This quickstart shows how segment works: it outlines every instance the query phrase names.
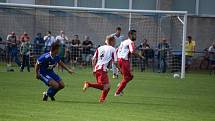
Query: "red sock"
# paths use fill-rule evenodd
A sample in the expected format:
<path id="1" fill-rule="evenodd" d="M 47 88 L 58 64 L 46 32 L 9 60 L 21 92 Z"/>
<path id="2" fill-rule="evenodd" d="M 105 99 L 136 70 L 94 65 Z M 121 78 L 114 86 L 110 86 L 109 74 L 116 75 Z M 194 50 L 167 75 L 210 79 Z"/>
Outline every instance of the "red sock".
<path id="1" fill-rule="evenodd" d="M 98 89 L 103 90 L 103 85 L 96 83 L 89 83 L 88 81 L 88 86 L 91 87 Z"/>
<path id="2" fill-rule="evenodd" d="M 127 83 L 127 81 L 123 80 L 122 80 L 116 92 L 116 94 L 117 94 L 121 93 L 124 88 L 126 87 Z"/>
<path id="3" fill-rule="evenodd" d="M 101 98 L 99 99 L 104 101 L 105 100 L 110 89 L 109 87 L 107 90 L 102 90 L 102 93 L 100 97 Z"/>

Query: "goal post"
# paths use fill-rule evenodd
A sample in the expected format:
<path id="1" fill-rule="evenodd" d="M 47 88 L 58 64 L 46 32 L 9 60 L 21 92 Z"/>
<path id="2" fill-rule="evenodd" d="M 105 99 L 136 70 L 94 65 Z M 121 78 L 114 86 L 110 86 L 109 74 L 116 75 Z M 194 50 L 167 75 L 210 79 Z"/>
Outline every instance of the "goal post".
<path id="1" fill-rule="evenodd" d="M 187 26 L 187 11 L 173 11 L 151 10 L 112 9 L 106 8 L 98 8 L 76 7 L 60 6 L 38 5 L 21 4 L 7 3 L 0 3 L 0 23 L 2 26 L 0 31 L 0 35 L 5 36 L 11 31 L 15 31 L 19 35 L 26 31 L 33 38 L 39 32 L 44 34 L 48 31 L 50 31 L 56 36 L 58 35 L 60 30 L 64 30 L 71 40 L 74 34 L 78 34 L 83 41 L 85 35 L 88 35 L 96 46 L 104 44 L 105 35 L 111 34 L 115 32 L 115 28 L 119 26 L 122 28 L 122 34 L 126 37 L 129 29 L 133 29 L 137 30 L 137 40 L 136 44 L 139 45 L 143 39 L 149 40 L 149 43 L 154 51 L 157 51 L 157 46 L 162 39 L 166 38 L 169 44 L 170 44 L 171 52 L 169 51 L 167 55 L 167 66 L 168 70 L 173 71 L 169 68 L 177 68 L 176 72 L 180 73 L 181 78 L 185 78 L 185 46 Z M 177 62 L 175 61 L 175 57 L 177 58 Z M 178 58 L 175 56 L 181 56 Z M 155 69 L 157 66 L 155 63 Z"/>

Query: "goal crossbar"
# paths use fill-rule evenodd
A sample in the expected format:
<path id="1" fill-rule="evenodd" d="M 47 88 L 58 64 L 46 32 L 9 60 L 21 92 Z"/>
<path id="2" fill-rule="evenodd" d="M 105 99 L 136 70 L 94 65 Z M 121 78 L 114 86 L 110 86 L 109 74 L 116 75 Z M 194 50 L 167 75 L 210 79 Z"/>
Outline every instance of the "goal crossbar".
<path id="1" fill-rule="evenodd" d="M 0 6 L 13 7 L 17 7 L 34 8 L 49 9 L 53 9 L 70 10 L 91 11 L 95 11 L 112 12 L 116 12 L 133 13 L 156 13 L 173 14 L 187 14 L 187 11 L 172 11 L 156 10 L 140 10 L 122 9 L 118 9 L 102 8 L 96 8 L 80 7 L 76 7 L 62 6 L 58 6 L 42 5 L 38 5 L 24 4 L 8 3 L 0 3 Z"/>

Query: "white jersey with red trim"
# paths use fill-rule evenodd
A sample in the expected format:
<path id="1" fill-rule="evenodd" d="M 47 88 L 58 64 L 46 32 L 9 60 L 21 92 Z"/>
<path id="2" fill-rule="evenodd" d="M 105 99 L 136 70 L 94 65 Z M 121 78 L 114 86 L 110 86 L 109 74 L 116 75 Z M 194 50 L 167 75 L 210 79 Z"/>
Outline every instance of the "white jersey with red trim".
<path id="1" fill-rule="evenodd" d="M 115 61 L 116 62 L 117 60 L 116 51 L 114 47 L 108 45 L 104 45 L 98 48 L 97 49 L 93 57 L 94 60 L 96 57 L 97 61 L 97 62 L 95 66 L 94 71 L 96 71 L 102 69 L 103 71 L 107 71 L 107 67 L 108 65 L 111 61 Z"/>
<path id="2" fill-rule="evenodd" d="M 128 60 L 131 53 L 133 53 L 135 50 L 134 42 L 129 39 L 127 39 L 122 42 L 121 43 L 118 49 L 118 54 L 117 52 L 118 58 L 126 60 Z"/>

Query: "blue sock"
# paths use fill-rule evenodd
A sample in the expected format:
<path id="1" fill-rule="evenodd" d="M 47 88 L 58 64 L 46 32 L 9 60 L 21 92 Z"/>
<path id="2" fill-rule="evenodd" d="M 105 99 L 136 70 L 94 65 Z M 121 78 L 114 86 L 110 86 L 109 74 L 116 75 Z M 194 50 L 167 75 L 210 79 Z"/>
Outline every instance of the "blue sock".
<path id="1" fill-rule="evenodd" d="M 51 87 L 49 87 L 47 91 L 48 96 L 52 96 L 50 97 L 55 96 L 55 94 L 56 94 L 58 90 Z"/>

